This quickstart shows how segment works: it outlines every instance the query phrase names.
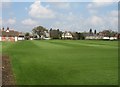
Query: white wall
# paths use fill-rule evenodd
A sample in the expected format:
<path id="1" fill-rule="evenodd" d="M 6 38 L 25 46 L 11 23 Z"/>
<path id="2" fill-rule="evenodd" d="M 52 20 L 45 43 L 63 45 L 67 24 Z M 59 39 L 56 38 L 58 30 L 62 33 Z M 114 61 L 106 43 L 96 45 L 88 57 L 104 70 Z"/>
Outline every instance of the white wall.
<path id="1" fill-rule="evenodd" d="M 18 40 L 24 40 L 24 37 L 18 37 Z"/>
<path id="2" fill-rule="evenodd" d="M 33 40 L 33 38 L 30 38 L 30 40 Z"/>
<path id="3" fill-rule="evenodd" d="M 2 41 L 2 37 L 0 35 L 0 41 Z"/>
<path id="4" fill-rule="evenodd" d="M 103 37 L 103 39 L 107 40 L 111 39 L 108 37 Z"/>
<path id="5" fill-rule="evenodd" d="M 117 40 L 117 37 L 110 37 L 110 40 Z"/>
<path id="6" fill-rule="evenodd" d="M 63 37 L 68 38 L 73 38 L 73 36 L 68 32 L 66 33 L 64 34 L 66 35 L 62 34 L 62 38 L 65 38 Z"/>
<path id="7" fill-rule="evenodd" d="M 18 37 L 15 37 L 15 42 L 18 41 Z"/>

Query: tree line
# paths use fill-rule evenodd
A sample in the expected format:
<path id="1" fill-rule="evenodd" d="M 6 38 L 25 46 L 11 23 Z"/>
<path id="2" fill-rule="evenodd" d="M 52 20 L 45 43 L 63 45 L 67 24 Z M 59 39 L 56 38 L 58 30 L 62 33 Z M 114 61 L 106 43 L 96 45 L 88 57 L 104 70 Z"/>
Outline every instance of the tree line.
<path id="1" fill-rule="evenodd" d="M 50 37 L 52 39 L 63 39 L 62 36 L 63 32 L 58 29 L 56 30 L 55 30 L 51 28 L 48 32 L 48 29 L 42 26 L 36 26 L 38 27 L 34 27 L 32 30 L 32 37 L 34 38 L 43 39 L 43 37 L 47 37 L 45 38 Z M 98 35 L 101 33 L 103 33 L 101 34 L 107 37 L 112 37 L 116 35 L 117 33 L 117 32 L 110 30 L 104 30 L 101 32 L 97 33 L 97 32 L 95 29 L 94 32 L 91 28 L 89 31 L 90 32 L 81 32 L 83 33 L 77 32 L 72 32 L 73 39 L 79 40 L 80 39 L 85 39 L 86 34 L 87 36 Z M 30 33 L 26 33 L 25 35 L 26 39 L 29 39 L 30 35 Z M 46 33 L 49 33 L 49 36 L 46 35 Z"/>

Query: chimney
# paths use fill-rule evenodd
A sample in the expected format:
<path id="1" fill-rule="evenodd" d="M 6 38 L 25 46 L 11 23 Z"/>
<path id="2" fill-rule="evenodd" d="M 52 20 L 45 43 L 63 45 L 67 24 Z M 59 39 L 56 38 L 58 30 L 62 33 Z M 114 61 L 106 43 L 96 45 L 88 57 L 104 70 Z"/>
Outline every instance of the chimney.
<path id="1" fill-rule="evenodd" d="M 4 31 L 4 27 L 3 26 L 2 31 Z"/>
<path id="2" fill-rule="evenodd" d="M 9 30 L 9 27 L 7 27 L 7 30 Z"/>
<path id="3" fill-rule="evenodd" d="M 9 28 L 8 26 L 6 32 L 9 32 Z"/>

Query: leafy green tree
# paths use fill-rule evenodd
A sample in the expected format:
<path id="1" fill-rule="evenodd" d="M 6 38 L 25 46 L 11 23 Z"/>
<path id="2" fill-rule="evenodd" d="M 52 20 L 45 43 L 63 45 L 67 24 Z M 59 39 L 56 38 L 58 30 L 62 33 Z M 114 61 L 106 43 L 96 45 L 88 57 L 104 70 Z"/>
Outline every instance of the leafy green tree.
<path id="1" fill-rule="evenodd" d="M 37 26 L 39 27 L 35 27 L 32 31 L 33 33 L 38 35 L 39 37 L 40 40 L 41 38 L 41 36 L 45 36 L 45 31 L 48 31 L 45 27 L 41 26 Z"/>
<path id="2" fill-rule="evenodd" d="M 28 40 L 29 40 L 30 37 L 30 33 L 26 32 L 28 33 L 25 33 L 25 39 Z"/>
<path id="3" fill-rule="evenodd" d="M 97 34 L 97 32 L 98 31 L 94 30 L 94 34 Z"/>
<path id="4" fill-rule="evenodd" d="M 103 36 L 110 37 L 114 37 L 117 33 L 117 32 L 110 30 L 104 30 L 101 32 L 105 35 Z"/>
<path id="5" fill-rule="evenodd" d="M 90 28 L 89 33 L 92 34 L 92 29 L 91 30 Z"/>

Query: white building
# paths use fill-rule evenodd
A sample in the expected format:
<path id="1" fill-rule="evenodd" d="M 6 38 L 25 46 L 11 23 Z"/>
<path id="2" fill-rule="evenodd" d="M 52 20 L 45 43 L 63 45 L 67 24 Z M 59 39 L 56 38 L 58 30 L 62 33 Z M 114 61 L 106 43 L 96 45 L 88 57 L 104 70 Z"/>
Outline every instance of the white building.
<path id="1" fill-rule="evenodd" d="M 65 32 L 62 34 L 62 38 L 67 39 L 73 39 L 72 33 L 70 32 Z"/>
<path id="2" fill-rule="evenodd" d="M 19 34 L 18 39 L 17 37 L 18 41 L 25 40 L 25 35 L 23 34 Z"/>

